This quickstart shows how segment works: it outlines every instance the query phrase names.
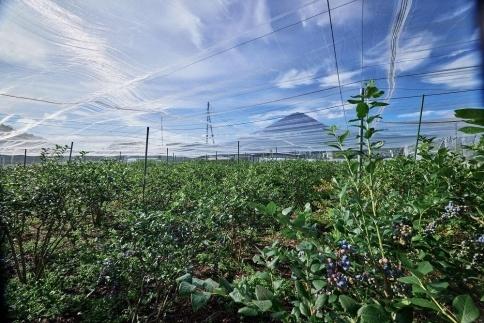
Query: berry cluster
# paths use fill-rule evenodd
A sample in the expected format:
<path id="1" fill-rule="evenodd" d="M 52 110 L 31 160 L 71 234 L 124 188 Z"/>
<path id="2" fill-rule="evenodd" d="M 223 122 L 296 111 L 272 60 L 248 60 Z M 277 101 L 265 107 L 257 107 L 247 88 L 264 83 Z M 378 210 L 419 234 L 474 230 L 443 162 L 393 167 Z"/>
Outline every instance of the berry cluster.
<path id="1" fill-rule="evenodd" d="M 370 284 L 371 285 L 377 284 L 376 283 L 376 281 L 374 277 L 370 276 L 371 275 L 367 272 L 363 272 L 362 274 L 359 274 L 355 276 L 355 279 L 358 281 Z"/>
<path id="2" fill-rule="evenodd" d="M 453 205 L 455 204 L 451 201 L 450 200 L 447 206 L 445 206 L 445 210 L 441 215 L 440 219 L 443 220 L 447 220 L 452 218 L 456 218 L 464 209 L 464 207 L 457 205 Z"/>
<path id="3" fill-rule="evenodd" d="M 482 244 L 484 244 L 484 235 L 482 235 L 475 240 L 465 240 L 461 241 L 459 251 L 457 255 L 461 258 L 466 259 L 470 262 L 469 268 L 479 266 L 481 266 L 484 261 L 484 254 L 482 249 Z"/>
<path id="4" fill-rule="evenodd" d="M 403 276 L 403 272 L 401 266 L 401 264 L 397 265 L 393 264 L 391 261 L 386 258 L 382 258 L 378 260 L 380 265 L 381 266 L 386 277 L 391 280 L 395 280 L 400 277 Z"/>
<path id="5" fill-rule="evenodd" d="M 476 240 L 477 243 L 480 244 L 484 244 L 484 234 L 481 234 Z"/>
<path id="6" fill-rule="evenodd" d="M 394 242 L 403 246 L 409 245 L 411 241 L 412 235 L 412 228 L 411 224 L 408 220 L 404 220 L 393 224 L 393 238 Z"/>
<path id="7" fill-rule="evenodd" d="M 402 269 L 401 264 L 396 265 L 386 258 L 379 259 L 379 263 L 383 270 L 385 277 L 390 284 L 390 287 L 393 293 L 402 297 L 406 295 L 411 291 L 410 286 L 402 283 L 398 282 L 397 278 L 404 276 L 404 273 Z"/>
<path id="8" fill-rule="evenodd" d="M 329 284 L 334 286 L 340 289 L 346 289 L 351 280 L 346 274 L 349 270 L 351 266 L 350 255 L 352 253 L 353 249 L 352 245 L 345 240 L 339 242 L 339 247 L 336 252 L 337 260 L 335 261 L 331 258 L 327 258 L 327 277 Z"/>
<path id="9" fill-rule="evenodd" d="M 433 221 L 426 225 L 426 226 L 423 231 L 425 235 L 429 236 L 435 234 L 437 225 L 435 221 Z"/>
<path id="10" fill-rule="evenodd" d="M 451 219 L 455 218 L 468 208 L 466 206 L 462 206 L 456 205 L 451 201 L 449 201 L 448 205 L 445 206 L 444 211 L 439 218 L 438 218 L 434 221 L 430 222 L 423 230 L 424 234 L 428 236 L 431 235 L 435 234 L 438 224 L 439 224 L 448 220 Z"/>

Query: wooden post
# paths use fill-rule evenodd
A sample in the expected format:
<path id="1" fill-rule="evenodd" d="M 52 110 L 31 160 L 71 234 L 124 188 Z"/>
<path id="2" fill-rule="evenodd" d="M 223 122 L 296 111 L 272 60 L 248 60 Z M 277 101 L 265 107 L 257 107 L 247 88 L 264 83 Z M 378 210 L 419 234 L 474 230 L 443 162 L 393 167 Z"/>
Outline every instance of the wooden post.
<path id="1" fill-rule="evenodd" d="M 422 95 L 420 111 L 418 127 L 417 131 L 417 135 L 415 148 L 414 157 L 415 161 L 417 158 L 418 148 L 420 133 L 422 118 L 423 111 L 424 105 L 425 95 Z"/>
<path id="2" fill-rule="evenodd" d="M 73 147 L 73 142 L 71 142 L 70 149 L 69 157 L 68 161 L 71 162 Z"/>
<path id="3" fill-rule="evenodd" d="M 27 149 L 24 149 L 24 157 L 23 166 L 26 167 L 27 155 Z"/>
<path id="4" fill-rule="evenodd" d="M 142 195 L 143 203 L 145 210 L 145 215 L 147 212 L 147 210 L 145 198 L 146 178 L 147 172 L 147 161 L 148 149 L 149 131 L 149 127 L 147 127 L 146 134 L 145 152 L 144 161 L 144 169 L 143 180 Z"/>

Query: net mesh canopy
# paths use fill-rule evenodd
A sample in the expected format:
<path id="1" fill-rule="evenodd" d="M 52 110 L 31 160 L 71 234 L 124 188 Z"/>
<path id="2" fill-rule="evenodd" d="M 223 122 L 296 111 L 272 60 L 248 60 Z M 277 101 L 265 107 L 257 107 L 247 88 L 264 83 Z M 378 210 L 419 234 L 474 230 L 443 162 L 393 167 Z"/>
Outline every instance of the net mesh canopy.
<path id="1" fill-rule="evenodd" d="M 358 93 L 366 81 L 373 80 L 385 93 L 381 100 L 390 104 L 381 111 L 383 118 L 378 124 L 387 154 L 409 154 L 414 149 L 420 117 L 421 135 L 437 138 L 439 145 L 456 148 L 476 140 L 476 135 L 465 136 L 457 130 L 464 124 L 453 116 L 456 108 L 482 107 L 481 61 L 476 2 L 468 0 L 416 1 L 359 0 L 203 1 L 69 1 L 26 0 L 0 2 L 0 71 L 0 153 L 5 161 L 13 161 L 20 155 L 38 156 L 43 148 L 73 144 L 73 156 L 85 151 L 90 156 L 140 156 L 144 155 L 147 127 L 150 127 L 148 155 L 154 158 L 214 158 L 230 158 L 234 155 L 281 157 L 307 155 L 316 158 L 325 158 L 332 149 L 327 131 L 331 124 L 353 132 L 348 144 L 356 146 L 356 132 L 349 121 L 355 118 L 355 109 L 347 100 Z"/>

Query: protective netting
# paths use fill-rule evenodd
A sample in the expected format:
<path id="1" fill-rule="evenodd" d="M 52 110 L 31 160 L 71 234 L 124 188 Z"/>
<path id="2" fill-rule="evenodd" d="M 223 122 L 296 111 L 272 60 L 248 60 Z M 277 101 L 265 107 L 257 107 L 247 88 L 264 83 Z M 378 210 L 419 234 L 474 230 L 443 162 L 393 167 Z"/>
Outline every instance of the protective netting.
<path id="1" fill-rule="evenodd" d="M 425 95 L 420 134 L 439 138 L 440 144 L 457 148 L 476 139 L 472 136 L 464 138 L 457 130 L 463 125 L 452 116 L 456 108 L 481 106 L 482 90 L 480 75 L 479 33 L 476 22 L 474 1 L 351 0 L 217 1 L 80 1 L 25 0 L 0 2 L 0 70 L 0 155 L 36 155 L 44 148 L 74 143 L 73 155 L 86 150 L 91 156 L 141 156 L 144 152 L 146 127 L 150 127 L 149 156 L 189 157 L 242 154 L 309 154 L 323 156 L 324 152 L 330 151 L 327 127 L 334 124 L 343 129 L 354 116 L 354 108 L 345 101 L 359 92 L 363 81 L 373 79 L 386 93 L 384 99 L 391 105 L 383 111 L 381 137 L 392 154 L 412 151 L 415 144 L 423 95 Z"/>

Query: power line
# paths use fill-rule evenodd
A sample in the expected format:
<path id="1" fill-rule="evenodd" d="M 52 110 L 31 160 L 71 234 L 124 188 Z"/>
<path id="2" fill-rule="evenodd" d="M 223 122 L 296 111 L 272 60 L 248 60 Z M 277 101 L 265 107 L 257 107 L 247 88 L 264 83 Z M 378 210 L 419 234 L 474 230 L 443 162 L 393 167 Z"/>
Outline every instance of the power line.
<path id="1" fill-rule="evenodd" d="M 310 91 L 280 98 L 252 104 L 233 107 L 232 109 L 226 110 L 216 113 L 217 114 L 223 114 L 233 112 L 240 110 L 269 104 L 283 101 L 295 98 L 309 95 L 339 88 L 340 89 L 346 86 L 357 84 L 365 80 L 358 80 L 337 86 L 327 87 L 327 88 Z M 447 69 L 438 70 L 434 71 L 427 72 L 423 72 L 404 74 L 397 75 L 396 78 L 405 77 L 419 76 L 424 75 L 429 75 L 443 73 L 453 72 L 471 68 L 476 68 L 482 65 L 475 65 L 473 66 L 469 66 Z M 371 79 L 377 81 L 387 79 L 387 77 L 381 77 L 377 78 Z"/>
<path id="2" fill-rule="evenodd" d="M 281 31 L 301 24 L 316 17 L 320 16 L 330 10 L 328 5 L 328 10 L 319 12 L 313 15 L 290 24 L 281 27 L 259 36 L 239 43 L 227 48 L 218 51 L 214 53 L 196 60 L 187 64 L 183 65 L 179 68 L 173 71 L 163 74 L 157 78 L 162 78 L 168 76 L 192 66 L 199 63 L 217 56 L 239 47 L 243 46 L 276 33 Z M 333 10 L 340 8 L 360 0 L 353 0 L 348 2 L 347 2 L 333 8 Z"/>
<path id="3" fill-rule="evenodd" d="M 347 123 L 347 121 L 345 107 L 342 94 L 340 77 L 339 70 L 338 61 L 337 57 L 335 41 L 332 22 L 331 11 L 330 7 L 329 0 L 325 0 L 327 1 L 328 10 L 328 14 L 330 23 L 330 27 L 332 40 L 333 49 L 335 62 L 337 75 L 338 85 L 340 96 L 341 104 L 342 104 L 345 123 Z"/>
<path id="4" fill-rule="evenodd" d="M 276 117 L 274 117 L 263 119 L 238 123 L 229 124 L 214 126 L 214 128 L 229 127 L 229 126 L 240 125 L 251 124 L 259 122 L 267 121 L 271 120 L 280 119 L 281 115 Z M 484 89 L 481 88 L 477 89 L 469 89 L 457 91 L 452 91 L 436 93 L 426 94 L 426 96 L 435 96 L 452 94 L 468 92 L 475 91 L 480 91 L 484 90 Z M 334 106 L 304 111 L 307 113 L 319 111 L 328 110 L 335 108 L 341 107 L 344 105 L 334 105 Z M 392 100 L 406 99 L 413 98 L 418 98 L 422 95 L 413 95 L 412 96 L 408 96 L 394 97 L 390 99 Z M 170 129 L 173 130 L 194 130 L 205 129 L 203 128 L 180 128 L 176 129 Z"/>

